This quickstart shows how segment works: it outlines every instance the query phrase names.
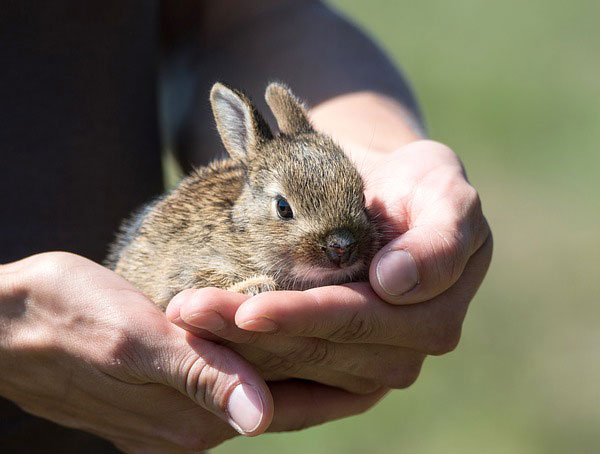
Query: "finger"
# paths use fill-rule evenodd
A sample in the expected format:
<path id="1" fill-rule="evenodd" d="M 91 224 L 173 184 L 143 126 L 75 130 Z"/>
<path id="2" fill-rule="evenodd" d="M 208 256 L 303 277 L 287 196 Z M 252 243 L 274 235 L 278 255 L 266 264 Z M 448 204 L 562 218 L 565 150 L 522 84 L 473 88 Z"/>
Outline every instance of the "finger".
<path id="1" fill-rule="evenodd" d="M 236 309 L 250 296 L 210 287 L 198 289 L 187 289 L 181 292 L 171 299 L 165 311 L 168 320 L 180 327 L 196 335 L 219 343 L 221 339 L 216 333 L 228 323 L 232 323 Z"/>
<path id="2" fill-rule="evenodd" d="M 250 297 L 243 294 L 231 292 L 222 289 L 208 287 L 210 288 L 192 289 L 184 290 L 174 297 L 167 306 L 166 313 L 167 318 L 172 322 L 184 327 L 188 325 L 193 329 L 202 329 L 213 333 L 217 332 L 232 322 L 237 308 Z"/>
<path id="3" fill-rule="evenodd" d="M 425 355 L 416 351 L 393 346 L 369 344 L 339 344 L 313 337 L 293 337 L 258 333 L 244 330 L 237 327 L 234 322 L 236 312 L 246 298 L 228 298 L 229 292 L 217 289 L 205 289 L 187 293 L 186 301 L 179 308 L 180 320 L 190 332 L 198 328 L 213 330 L 215 335 L 229 342 L 226 345 L 238 352 L 253 364 L 257 365 L 263 378 L 272 380 L 282 376 L 308 379 L 357 393 L 368 393 L 382 385 L 391 388 L 405 388 L 411 385 L 419 374 Z M 214 324 L 215 314 L 219 316 L 219 324 Z"/>
<path id="4" fill-rule="evenodd" d="M 195 403 L 228 422 L 233 428 L 243 435 L 253 436 L 264 432 L 270 423 L 273 415 L 273 404 L 270 392 L 264 381 L 253 367 L 238 354 L 225 347 L 179 330 L 171 325 L 168 330 L 164 330 L 135 343 L 128 339 L 124 341 L 118 353 L 116 364 L 125 363 L 128 368 L 116 367 L 117 372 L 129 371 L 126 380 L 135 377 L 142 383 L 158 383 L 168 385 L 192 399 Z"/>
<path id="5" fill-rule="evenodd" d="M 271 432 L 277 432 L 299 430 L 334 420 L 362 413 L 373 406 L 387 393 L 387 389 L 381 389 L 371 394 L 361 395 L 354 394 L 335 388 L 315 383 L 293 380 L 271 383 L 270 387 L 275 401 L 276 412 L 269 430 Z"/>
<path id="6" fill-rule="evenodd" d="M 299 362 L 295 362 L 248 344 L 236 344 L 232 343 L 226 345 L 238 352 L 256 366 L 266 380 L 270 381 L 294 378 L 308 380 L 339 388 L 357 394 L 369 394 L 385 385 L 377 380 L 334 370 L 335 369 Z"/>
<path id="7" fill-rule="evenodd" d="M 286 336 L 297 336 L 316 337 L 339 343 L 368 343 L 400 346 L 417 350 L 427 354 L 440 354 L 452 350 L 458 341 L 466 310 L 485 274 L 490 260 L 492 244 L 491 236 L 479 251 L 472 256 L 459 280 L 449 289 L 434 299 L 420 304 L 400 306 L 390 305 L 380 299 L 367 284 L 360 283 L 311 289 L 303 292 L 276 292 L 260 294 L 244 302 L 236 313 L 236 324 L 245 330 L 260 331 L 265 325 L 264 318 L 271 324 L 271 331 Z"/>
<path id="8" fill-rule="evenodd" d="M 453 194 L 452 197 L 441 198 L 427 203 L 427 209 L 417 215 L 408 231 L 386 245 L 376 254 L 371 263 L 369 279 L 374 291 L 385 301 L 392 304 L 407 304 L 427 301 L 448 289 L 459 279 L 471 255 L 480 248 L 489 235 L 489 228 L 481 212 L 480 201 L 476 191 L 462 179 L 453 178 L 448 181 L 441 181 L 437 184 L 449 186 L 445 192 Z"/>
<path id="9" fill-rule="evenodd" d="M 145 446 L 164 445 L 162 452 L 169 452 L 176 447 L 192 449 L 196 452 L 212 447 L 224 440 L 233 437 L 238 433 L 226 422 L 217 418 L 212 414 L 170 386 L 156 383 L 133 384 L 111 377 L 109 386 L 99 388 L 97 399 L 93 399 L 83 408 L 70 406 L 72 422 L 61 420 L 60 424 L 73 425 L 107 439 L 114 441 L 120 440 L 138 448 L 136 452 L 153 452 Z M 85 400 L 88 391 L 74 387 L 71 402 L 80 402 Z M 115 396 L 120 397 L 115 407 Z M 95 416 L 90 420 L 89 411 Z M 107 414 L 106 405 L 111 407 Z"/>
<path id="10" fill-rule="evenodd" d="M 295 338 L 303 342 L 292 342 L 279 348 L 280 341 L 259 349 L 255 344 L 230 344 L 229 346 L 254 364 L 259 364 L 259 370 L 278 371 L 285 378 L 301 378 L 340 388 L 353 393 L 363 394 L 372 392 L 382 386 L 389 388 L 406 388 L 413 384 L 420 373 L 425 355 L 416 351 L 383 345 L 363 344 L 338 344 L 315 338 Z M 268 377 L 270 372 L 262 372 L 262 375 Z M 337 350 L 344 350 L 340 355 Z M 276 354 L 270 350 L 277 350 Z"/>
<path id="11" fill-rule="evenodd" d="M 185 447 L 163 441 L 155 442 L 151 440 L 121 436 L 110 439 L 110 440 L 120 452 L 131 454 L 162 454 L 166 453 L 173 454 L 189 454 L 198 453 L 198 450 L 186 449 Z"/>
<path id="12" fill-rule="evenodd" d="M 249 297 L 214 288 L 206 288 L 181 293 L 177 300 L 173 300 L 169 306 L 177 305 L 177 313 L 173 307 L 170 318 L 177 314 L 176 323 L 193 334 L 201 333 L 204 338 L 206 332 L 212 330 L 221 343 L 238 352 L 248 361 L 256 366 L 265 380 L 277 380 L 291 377 L 311 380 L 357 393 L 369 393 L 381 387 L 381 383 L 368 377 L 348 373 L 341 364 L 341 371 L 326 366 L 330 362 L 339 363 L 341 359 L 328 356 L 331 349 L 326 346 L 328 342 L 320 339 L 277 337 L 242 330 L 235 325 L 235 314 L 239 306 Z M 348 369 L 356 368 L 357 358 L 354 352 L 348 352 L 342 360 Z"/>

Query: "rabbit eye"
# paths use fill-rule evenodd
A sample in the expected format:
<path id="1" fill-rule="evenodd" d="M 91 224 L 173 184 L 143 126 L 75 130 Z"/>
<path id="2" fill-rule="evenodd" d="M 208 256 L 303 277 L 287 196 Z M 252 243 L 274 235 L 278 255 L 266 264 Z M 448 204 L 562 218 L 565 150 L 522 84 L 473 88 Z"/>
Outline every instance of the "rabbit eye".
<path id="1" fill-rule="evenodd" d="M 294 215 L 290 205 L 284 197 L 278 196 L 276 200 L 276 207 L 278 215 L 282 219 L 292 219 Z"/>

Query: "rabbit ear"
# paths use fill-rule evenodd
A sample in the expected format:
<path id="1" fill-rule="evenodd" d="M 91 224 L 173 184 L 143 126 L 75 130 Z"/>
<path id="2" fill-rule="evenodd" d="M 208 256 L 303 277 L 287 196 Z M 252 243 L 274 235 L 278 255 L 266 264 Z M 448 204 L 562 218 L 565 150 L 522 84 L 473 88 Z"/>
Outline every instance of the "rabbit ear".
<path id="1" fill-rule="evenodd" d="M 243 161 L 247 160 L 260 143 L 272 139 L 272 133 L 265 121 L 255 108 L 249 98 L 239 91 L 231 89 L 220 83 L 215 83 L 211 89 L 210 98 L 211 105 L 217 128 L 225 148 L 233 159 Z"/>
<path id="2" fill-rule="evenodd" d="M 270 83 L 266 89 L 265 98 L 277 121 L 280 131 L 286 135 L 292 135 L 305 132 L 313 132 L 313 129 L 309 121 L 302 103 L 297 99 L 290 89 L 280 83 Z"/>

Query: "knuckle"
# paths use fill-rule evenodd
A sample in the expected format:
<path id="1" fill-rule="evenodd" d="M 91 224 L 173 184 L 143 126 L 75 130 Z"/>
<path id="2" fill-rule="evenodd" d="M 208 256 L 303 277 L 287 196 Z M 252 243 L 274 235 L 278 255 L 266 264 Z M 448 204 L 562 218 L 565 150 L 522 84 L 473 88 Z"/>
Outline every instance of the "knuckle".
<path id="1" fill-rule="evenodd" d="M 436 330 L 431 336 L 428 347 L 428 353 L 435 356 L 442 355 L 454 351 L 458 345 L 461 335 L 461 325 L 457 323 L 449 323 L 444 326 Z"/>
<path id="2" fill-rule="evenodd" d="M 385 381 L 385 385 L 390 388 L 397 389 L 404 389 L 410 387 L 417 379 L 420 373 L 424 357 L 416 361 L 407 365 L 405 364 L 400 368 L 396 368 L 388 373 Z"/>
<path id="3" fill-rule="evenodd" d="M 377 381 L 373 379 L 361 378 L 357 378 L 348 382 L 345 387 L 346 390 L 355 394 L 370 394 L 382 388 L 382 384 Z"/>
<path id="4" fill-rule="evenodd" d="M 290 375 L 298 370 L 298 365 L 288 359 L 280 357 L 276 355 L 272 354 L 268 354 L 262 358 L 260 366 L 261 370 L 266 371 L 273 372 L 273 371 L 281 373 L 285 375 Z"/>
<path id="5" fill-rule="evenodd" d="M 349 342 L 355 342 L 370 339 L 375 329 L 372 321 L 366 320 L 357 313 L 354 313 L 350 319 L 343 325 L 334 330 L 331 334 L 330 339 L 334 341 Z"/>
<path id="6" fill-rule="evenodd" d="M 103 370 L 112 376 L 123 379 L 126 377 L 138 377 L 141 379 L 147 375 L 144 372 L 145 358 L 149 356 L 144 352 L 143 344 L 137 340 L 137 335 L 125 324 L 113 327 L 110 338 L 105 338 L 104 347 L 99 349 Z"/>
<path id="7" fill-rule="evenodd" d="M 469 249 L 465 252 L 469 255 L 480 247 L 491 233 L 489 225 L 486 218 L 483 213 L 481 200 L 478 192 L 472 185 L 467 185 L 462 204 L 464 207 L 464 213 L 461 225 L 463 231 L 467 232 L 465 235 L 469 241 L 465 241 Z"/>
<path id="8" fill-rule="evenodd" d="M 214 287 L 205 287 L 196 289 L 191 289 L 190 293 L 197 301 L 201 301 L 208 304 L 222 300 L 224 290 Z"/>
<path id="9" fill-rule="evenodd" d="M 220 362 L 219 358 L 184 356 L 181 360 L 180 370 L 184 371 L 183 391 L 187 395 L 199 403 L 205 408 L 217 408 L 225 412 L 227 397 L 239 383 L 219 367 Z"/>
<path id="10" fill-rule="evenodd" d="M 210 447 L 206 439 L 201 434 L 202 431 L 196 429 L 194 430 L 186 430 L 182 432 L 178 438 L 177 444 L 185 450 L 187 451 L 194 452 L 206 449 Z"/>
<path id="11" fill-rule="evenodd" d="M 466 237 L 461 230 L 457 230 L 449 234 L 439 234 L 444 244 L 443 251 L 444 263 L 451 277 L 457 277 L 462 271 L 463 264 L 465 258 L 468 257 L 468 249 L 466 243 Z"/>
<path id="12" fill-rule="evenodd" d="M 432 270 L 432 277 L 435 277 L 436 287 L 443 283 L 449 284 L 455 281 L 463 271 L 467 261 L 481 237 L 481 233 L 485 231 L 486 222 L 481 209 L 481 201 L 477 190 L 462 179 L 457 183 L 453 182 L 455 197 L 449 198 L 447 221 L 444 227 L 434 230 L 437 237 L 431 240 L 431 247 L 433 254 L 437 257 L 436 266 Z"/>
<path id="13" fill-rule="evenodd" d="M 252 345 L 261 344 L 264 340 L 264 333 L 258 332 L 249 331 L 245 331 L 243 334 L 243 340 L 244 344 Z"/>
<path id="14" fill-rule="evenodd" d="M 184 424 L 183 427 L 177 427 L 167 433 L 163 434 L 164 438 L 174 445 L 180 448 L 186 452 L 195 452 L 209 448 L 210 446 L 208 441 L 203 434 L 203 431 L 193 424 Z M 158 434 L 165 431 L 161 428 L 157 428 Z"/>
<path id="15" fill-rule="evenodd" d="M 471 236 L 476 237 L 482 231 L 484 232 L 490 229 L 483 214 L 481 198 L 477 190 L 472 185 L 467 185 L 464 198 L 463 205 L 465 208 L 465 221 L 469 223 Z"/>
<path id="16" fill-rule="evenodd" d="M 27 258 L 28 266 L 23 269 L 26 276 L 44 281 L 44 279 L 57 279 L 67 272 L 66 268 L 72 259 L 72 254 L 64 252 L 49 252 L 40 254 Z"/>
<path id="17" fill-rule="evenodd" d="M 477 190 L 470 184 L 466 184 L 465 188 L 464 197 L 464 203 L 466 208 L 469 213 L 474 213 L 481 212 L 481 201 L 480 196 Z"/>
<path id="18" fill-rule="evenodd" d="M 307 338 L 303 340 L 303 347 L 290 349 L 290 351 L 285 355 L 287 360 L 292 363 L 305 363 L 321 365 L 328 365 L 333 355 L 334 344 L 324 340 L 315 338 Z"/>
<path id="19" fill-rule="evenodd" d="M 321 423 L 325 422 L 326 418 L 320 415 L 311 413 L 305 413 L 303 414 L 297 414 L 295 418 L 287 423 L 285 431 L 300 431 Z"/>
<path id="20" fill-rule="evenodd" d="M 147 446 L 139 443 L 138 444 L 137 440 L 133 441 L 128 439 L 129 440 L 119 440 L 111 439 L 111 441 L 118 450 L 125 453 L 132 454 L 142 454 L 147 451 Z"/>
<path id="21" fill-rule="evenodd" d="M 435 230 L 438 239 L 431 242 L 431 256 L 436 258 L 431 263 L 429 270 L 424 271 L 427 275 L 426 279 L 432 287 L 436 289 L 440 292 L 446 289 L 455 282 L 462 273 L 469 254 L 467 242 L 469 237 L 460 229 L 452 229 L 447 231 Z"/>

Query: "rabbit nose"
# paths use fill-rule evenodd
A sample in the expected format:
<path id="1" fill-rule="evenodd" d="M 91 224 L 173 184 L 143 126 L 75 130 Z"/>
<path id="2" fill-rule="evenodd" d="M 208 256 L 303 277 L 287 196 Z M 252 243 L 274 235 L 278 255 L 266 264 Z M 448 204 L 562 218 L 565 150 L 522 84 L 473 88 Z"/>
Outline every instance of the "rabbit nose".
<path id="1" fill-rule="evenodd" d="M 349 263 L 356 244 L 356 241 L 350 232 L 346 230 L 340 230 L 329 235 L 326 240 L 326 246 L 322 248 L 327 255 L 330 261 L 335 265 L 340 267 L 347 266 Z"/>

